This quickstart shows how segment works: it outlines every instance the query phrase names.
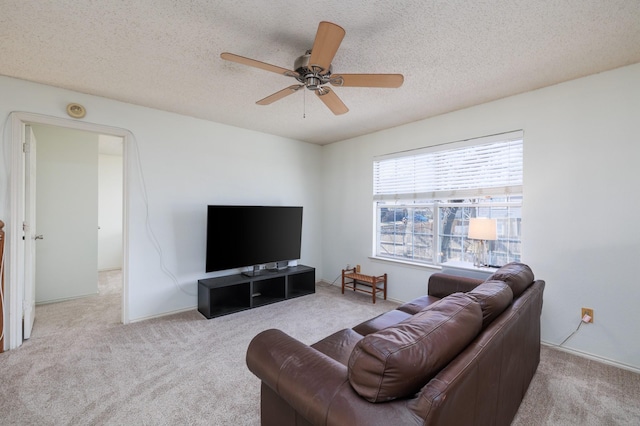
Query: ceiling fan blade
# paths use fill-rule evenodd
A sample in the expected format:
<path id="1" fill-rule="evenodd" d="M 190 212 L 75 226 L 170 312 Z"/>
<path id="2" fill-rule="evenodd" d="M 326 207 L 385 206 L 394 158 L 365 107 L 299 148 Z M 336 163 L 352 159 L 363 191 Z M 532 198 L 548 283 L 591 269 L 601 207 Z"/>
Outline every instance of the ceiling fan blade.
<path id="1" fill-rule="evenodd" d="M 220 55 L 222 59 L 262 69 L 268 71 L 287 76 L 291 76 L 294 77 L 299 76 L 297 72 L 273 65 L 252 59 L 233 54 L 231 53 L 225 52 Z"/>
<path id="2" fill-rule="evenodd" d="M 300 85 L 293 85 L 279 91 L 256 102 L 256 104 L 261 105 L 268 105 L 289 95 L 304 87 L 301 83 Z"/>
<path id="3" fill-rule="evenodd" d="M 336 94 L 330 88 L 326 87 L 322 87 L 315 91 L 316 94 L 331 111 L 336 115 L 344 114 L 350 110 L 346 106 Z"/>
<path id="4" fill-rule="evenodd" d="M 345 35 L 345 30 L 341 27 L 335 24 L 325 21 L 323 21 L 319 24 L 309 60 L 309 67 L 311 68 L 315 66 L 322 68 L 321 74 L 326 74 L 329 70 L 332 61 Z"/>
<path id="5" fill-rule="evenodd" d="M 404 78 L 402 74 L 338 74 L 331 76 L 330 83 L 335 86 L 354 87 L 370 87 L 391 88 L 395 88 L 399 87 L 403 84 Z"/>

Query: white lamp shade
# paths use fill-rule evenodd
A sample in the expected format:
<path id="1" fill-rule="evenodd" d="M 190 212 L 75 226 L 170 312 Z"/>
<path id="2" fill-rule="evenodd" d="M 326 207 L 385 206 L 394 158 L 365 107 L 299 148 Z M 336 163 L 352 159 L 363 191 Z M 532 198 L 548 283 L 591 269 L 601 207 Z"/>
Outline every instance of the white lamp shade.
<path id="1" fill-rule="evenodd" d="M 471 218 L 469 221 L 469 225 L 468 238 L 472 239 L 485 240 L 497 240 L 497 224 L 495 219 L 485 218 Z"/>

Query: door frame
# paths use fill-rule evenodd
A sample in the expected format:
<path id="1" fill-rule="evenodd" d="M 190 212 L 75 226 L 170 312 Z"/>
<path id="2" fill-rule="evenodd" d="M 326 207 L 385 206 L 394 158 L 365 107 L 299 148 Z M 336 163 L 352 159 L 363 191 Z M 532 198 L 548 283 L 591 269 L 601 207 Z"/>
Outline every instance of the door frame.
<path id="1" fill-rule="evenodd" d="M 129 195 L 128 172 L 129 152 L 134 140 L 132 133 L 124 129 L 87 122 L 23 112 L 12 112 L 10 116 L 11 124 L 11 162 L 10 185 L 10 219 L 5 239 L 9 250 L 5 250 L 5 271 L 8 276 L 5 298 L 7 311 L 5 327 L 6 334 L 5 349 L 15 349 L 23 343 L 22 322 L 24 307 L 24 278 L 25 258 L 23 237 L 24 201 L 24 168 L 23 146 L 25 135 L 25 128 L 27 124 L 42 124 L 115 136 L 123 138 L 123 216 L 122 243 L 123 247 L 122 272 L 123 287 L 122 296 L 122 324 L 129 323 L 128 301 L 129 297 L 128 275 L 129 243 L 128 239 L 129 219 L 128 205 Z"/>

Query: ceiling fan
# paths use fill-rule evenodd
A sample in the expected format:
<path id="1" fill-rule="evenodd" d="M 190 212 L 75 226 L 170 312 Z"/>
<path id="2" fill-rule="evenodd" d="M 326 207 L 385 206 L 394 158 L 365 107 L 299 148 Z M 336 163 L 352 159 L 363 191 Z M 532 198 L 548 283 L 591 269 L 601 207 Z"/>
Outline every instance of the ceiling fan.
<path id="1" fill-rule="evenodd" d="M 256 102 L 259 105 L 268 105 L 304 88 L 312 90 L 334 114 L 338 115 L 348 112 L 348 108 L 327 84 L 329 83 L 334 86 L 360 87 L 396 88 L 402 85 L 404 78 L 402 74 L 333 74 L 331 63 L 345 35 L 345 30 L 341 27 L 330 22 L 323 21 L 319 24 L 312 49 L 296 59 L 294 63 L 294 70 L 291 70 L 227 52 L 221 54 L 222 59 L 258 68 L 294 78 L 299 82 L 262 99 Z"/>

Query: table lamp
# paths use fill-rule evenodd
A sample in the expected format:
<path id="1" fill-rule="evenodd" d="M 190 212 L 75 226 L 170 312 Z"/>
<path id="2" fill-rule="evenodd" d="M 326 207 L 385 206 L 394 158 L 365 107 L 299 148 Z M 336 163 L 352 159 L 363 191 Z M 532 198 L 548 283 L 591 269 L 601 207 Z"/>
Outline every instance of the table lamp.
<path id="1" fill-rule="evenodd" d="M 474 266 L 479 267 L 486 266 L 487 248 L 486 242 L 489 241 L 497 240 L 497 223 L 495 219 L 485 218 L 470 218 L 469 223 L 468 238 L 471 239 L 477 240 L 480 246 L 478 250 L 477 245 L 474 255 Z"/>

